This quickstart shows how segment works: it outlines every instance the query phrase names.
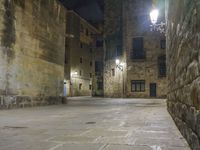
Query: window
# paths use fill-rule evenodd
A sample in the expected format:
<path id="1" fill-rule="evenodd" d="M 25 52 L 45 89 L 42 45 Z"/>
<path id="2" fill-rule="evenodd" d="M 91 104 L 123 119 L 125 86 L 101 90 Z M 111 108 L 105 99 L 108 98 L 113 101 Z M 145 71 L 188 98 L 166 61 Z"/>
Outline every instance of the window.
<path id="1" fill-rule="evenodd" d="M 121 56 L 122 54 L 122 46 L 120 45 L 119 44 L 116 48 L 116 56 Z"/>
<path id="2" fill-rule="evenodd" d="M 164 54 L 163 56 L 159 56 L 158 59 L 158 67 L 159 77 L 166 77 L 166 71 L 167 73 L 166 64 L 166 57 Z"/>
<path id="3" fill-rule="evenodd" d="M 82 88 L 82 83 L 80 83 L 79 86 L 79 90 L 83 89 Z"/>
<path id="4" fill-rule="evenodd" d="M 67 52 L 65 52 L 65 64 L 68 64 L 68 59 Z"/>
<path id="5" fill-rule="evenodd" d="M 163 38 L 160 42 L 160 48 L 162 49 L 166 49 L 166 40 L 164 39 Z"/>
<path id="6" fill-rule="evenodd" d="M 82 76 L 82 72 L 81 69 L 79 74 L 81 75 L 79 76 Z"/>
<path id="7" fill-rule="evenodd" d="M 83 48 L 83 43 L 80 43 L 80 48 Z"/>
<path id="8" fill-rule="evenodd" d="M 90 61 L 90 66 L 92 66 L 92 61 Z"/>
<path id="9" fill-rule="evenodd" d="M 93 51 L 92 47 L 91 49 L 90 47 L 90 53 L 94 52 Z"/>
<path id="10" fill-rule="evenodd" d="M 135 37 L 137 38 L 133 38 L 133 43 L 132 47 L 133 51 L 131 55 L 132 59 L 145 59 L 145 54 L 143 41 L 143 37 Z"/>
<path id="11" fill-rule="evenodd" d="M 90 83 L 89 87 L 89 90 L 92 90 L 92 85 Z"/>
<path id="12" fill-rule="evenodd" d="M 103 47 L 103 40 L 97 40 L 96 43 L 96 47 Z"/>
<path id="13" fill-rule="evenodd" d="M 134 92 L 144 92 L 145 90 L 145 80 L 132 80 L 131 83 L 131 91 Z"/>
<path id="14" fill-rule="evenodd" d="M 97 82 L 97 89 L 99 90 L 103 90 L 103 82 Z"/>
<path id="15" fill-rule="evenodd" d="M 80 57 L 80 58 L 80 62 L 82 65 L 83 61 L 82 57 Z"/>
<path id="16" fill-rule="evenodd" d="M 86 30 L 86 36 L 90 35 L 89 34 L 89 32 L 87 28 Z"/>
<path id="17" fill-rule="evenodd" d="M 90 78 L 92 78 L 92 73 L 90 73 Z"/>
<path id="18" fill-rule="evenodd" d="M 80 26 L 80 32 L 83 33 L 84 32 L 84 28 L 82 23 Z"/>
<path id="19" fill-rule="evenodd" d="M 103 62 L 101 61 L 95 61 L 95 73 L 99 73 L 103 72 Z"/>
<path id="20" fill-rule="evenodd" d="M 115 69 L 112 69 L 112 76 L 115 76 Z"/>

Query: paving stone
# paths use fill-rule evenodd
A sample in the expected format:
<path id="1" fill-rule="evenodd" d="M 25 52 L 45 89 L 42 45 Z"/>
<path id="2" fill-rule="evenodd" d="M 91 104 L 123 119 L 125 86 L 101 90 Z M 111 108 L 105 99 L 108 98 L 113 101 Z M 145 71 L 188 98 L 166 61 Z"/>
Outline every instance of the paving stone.
<path id="1" fill-rule="evenodd" d="M 68 105 L 51 106 L 20 109 L 12 110 L 0 111 L 0 150 L 11 150 L 16 148 L 20 150 L 28 150 L 26 149 L 35 150 L 74 150 L 118 150 L 154 150 L 151 146 L 161 146 L 162 150 L 189 150 L 187 143 L 178 130 L 166 109 L 165 100 L 147 99 L 108 99 L 98 98 L 98 99 L 86 97 L 84 98 L 75 98 L 69 99 Z M 153 102 L 158 107 L 137 107 L 139 106 L 152 104 Z M 87 122 L 96 122 L 93 124 L 87 124 Z"/>
<path id="2" fill-rule="evenodd" d="M 126 136 L 127 132 L 128 131 L 113 131 L 105 129 L 94 129 L 85 134 L 86 136 L 99 137 L 100 136 L 107 137 L 110 136 L 108 137 L 113 137 Z"/>
<path id="3" fill-rule="evenodd" d="M 61 145 L 57 148 L 54 150 L 98 150 L 102 147 L 104 147 L 104 145 L 98 144 L 90 144 L 86 143 L 82 144 L 76 144 L 66 143 L 68 144 Z"/>
<path id="4" fill-rule="evenodd" d="M 110 145 L 106 147 L 105 150 L 152 150 L 152 148 L 147 146 L 136 146 L 122 145 Z"/>

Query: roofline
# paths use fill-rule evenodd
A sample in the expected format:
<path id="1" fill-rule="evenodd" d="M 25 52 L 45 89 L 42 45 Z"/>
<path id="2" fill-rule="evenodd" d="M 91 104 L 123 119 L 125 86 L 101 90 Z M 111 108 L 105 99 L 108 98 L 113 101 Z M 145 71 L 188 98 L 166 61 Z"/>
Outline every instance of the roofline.
<path id="1" fill-rule="evenodd" d="M 72 10 L 67 10 L 67 12 L 72 13 L 79 17 L 80 19 L 86 23 L 94 30 L 96 31 L 94 32 L 98 32 L 96 33 L 100 34 L 100 31 L 86 20 L 87 19 L 82 18 L 79 14 Z"/>

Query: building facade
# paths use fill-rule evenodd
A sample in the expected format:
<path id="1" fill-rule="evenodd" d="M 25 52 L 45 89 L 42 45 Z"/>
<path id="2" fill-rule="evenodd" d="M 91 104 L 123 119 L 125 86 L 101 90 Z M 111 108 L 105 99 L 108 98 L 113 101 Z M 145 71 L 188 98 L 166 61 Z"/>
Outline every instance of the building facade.
<path id="1" fill-rule="evenodd" d="M 66 41 L 65 48 L 66 46 L 65 59 L 65 80 L 64 91 L 65 95 L 70 96 L 91 96 L 94 91 L 96 84 L 92 84 L 95 83 L 99 80 L 95 74 L 95 61 L 96 57 L 95 54 L 99 51 L 97 47 L 96 49 L 96 43 L 98 36 L 100 33 L 97 29 L 73 11 L 68 11 L 67 14 L 67 22 L 66 27 L 67 25 L 66 36 Z M 101 57 L 100 57 L 96 60 L 101 59 Z"/>
<path id="2" fill-rule="evenodd" d="M 166 68 L 166 64 L 165 35 L 155 31 L 152 32 L 150 28 L 150 20 L 149 13 L 151 9 L 152 2 L 148 0 L 141 0 L 136 2 L 136 0 L 105 0 L 105 23 L 104 28 L 105 46 L 105 50 L 104 85 L 104 92 L 105 96 L 110 97 L 165 97 L 167 92 Z M 163 9 L 163 14 L 160 15 L 160 20 L 164 19 L 164 7 Z"/>
<path id="3" fill-rule="evenodd" d="M 63 96 L 64 63 L 64 55 L 65 49 L 64 45 L 65 39 L 65 9 L 58 0 L 41 1 L 9 0 L 0 0 L 0 7 L 0 64 L 0 108 L 10 107 L 20 107 L 42 105 L 60 102 L 60 97 Z"/>
<path id="4" fill-rule="evenodd" d="M 94 69 L 93 81 L 92 96 L 102 96 L 104 95 L 103 86 L 103 78 L 104 80 L 103 71 L 103 60 L 104 56 L 103 45 L 103 39 L 102 34 L 101 34 L 96 37 L 96 44 L 94 54 L 93 60 L 94 64 L 93 70 Z"/>

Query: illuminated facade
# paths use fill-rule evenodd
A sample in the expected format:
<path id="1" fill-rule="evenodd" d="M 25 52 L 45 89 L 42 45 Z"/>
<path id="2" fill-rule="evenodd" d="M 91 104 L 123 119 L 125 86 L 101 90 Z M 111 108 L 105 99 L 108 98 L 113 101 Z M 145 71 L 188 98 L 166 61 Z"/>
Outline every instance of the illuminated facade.
<path id="1" fill-rule="evenodd" d="M 91 96 L 94 90 L 95 90 L 95 86 L 93 86 L 94 81 L 92 81 L 96 79 L 95 70 L 95 54 L 98 48 L 96 47 L 96 43 L 98 36 L 100 33 L 99 31 L 85 20 L 79 16 L 79 15 L 72 11 L 68 11 L 67 14 L 67 27 L 65 45 L 66 49 L 65 58 L 65 76 L 64 91 L 65 95 L 70 96 Z"/>
<path id="2" fill-rule="evenodd" d="M 105 23 L 104 27 L 105 31 L 104 35 L 105 39 L 105 49 L 104 86 L 104 92 L 105 96 L 110 97 L 165 97 L 167 91 L 166 68 L 166 64 L 165 35 L 155 31 L 153 33 L 150 29 L 150 18 L 149 13 L 152 5 L 151 1 L 147 0 L 141 0 L 136 2 L 136 0 L 105 0 Z M 160 14 L 160 20 L 163 19 L 164 14 L 164 8 L 160 9 L 163 14 Z M 116 58 L 118 61 L 116 64 Z"/>

